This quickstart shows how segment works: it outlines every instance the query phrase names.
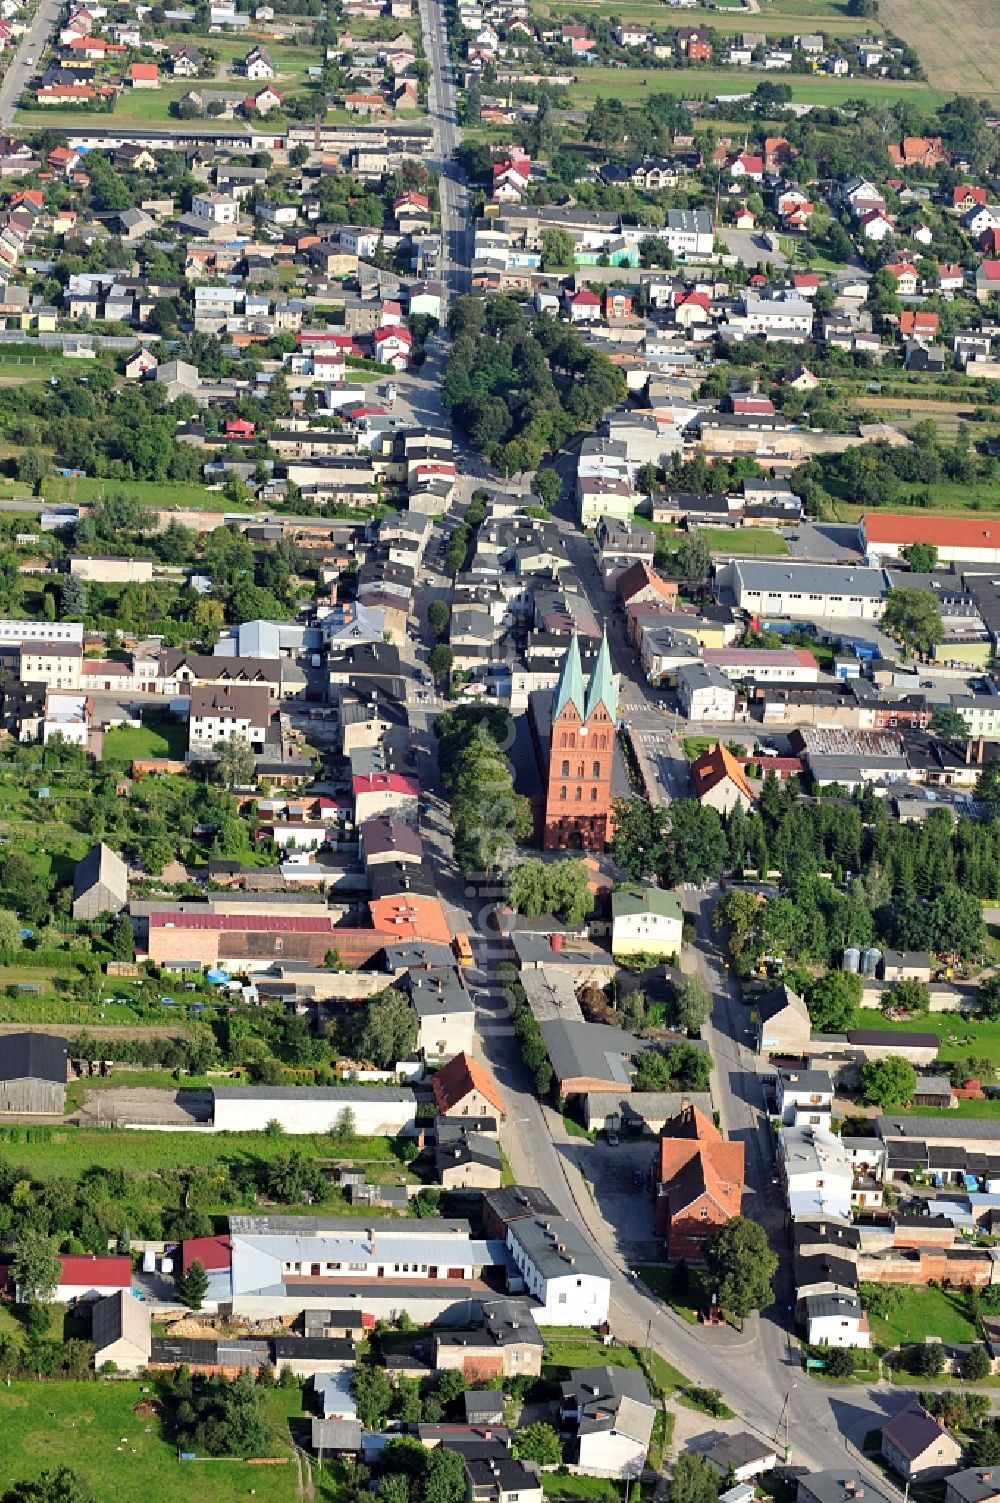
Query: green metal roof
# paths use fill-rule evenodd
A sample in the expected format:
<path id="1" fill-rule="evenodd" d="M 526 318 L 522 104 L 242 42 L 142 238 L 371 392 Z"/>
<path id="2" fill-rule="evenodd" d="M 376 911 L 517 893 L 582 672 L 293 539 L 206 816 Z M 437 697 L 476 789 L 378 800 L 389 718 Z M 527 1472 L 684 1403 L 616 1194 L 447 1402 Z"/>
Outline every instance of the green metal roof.
<path id="1" fill-rule="evenodd" d="M 680 902 L 675 893 L 666 890 L 638 885 L 631 885 L 624 888 L 614 890 L 611 896 L 613 917 L 624 917 L 650 912 L 666 918 L 681 920 L 683 916 Z"/>
<path id="2" fill-rule="evenodd" d="M 605 631 L 589 684 L 586 698 L 585 719 L 589 720 L 599 704 L 603 703 L 610 719 L 615 722 L 617 714 L 617 699 L 614 674 L 607 635 Z"/>
<path id="3" fill-rule="evenodd" d="M 556 691 L 553 712 L 553 719 L 557 718 L 570 702 L 574 705 L 581 719 L 585 718 L 585 700 L 581 660 L 577 635 L 573 633 L 563 663 Z"/>

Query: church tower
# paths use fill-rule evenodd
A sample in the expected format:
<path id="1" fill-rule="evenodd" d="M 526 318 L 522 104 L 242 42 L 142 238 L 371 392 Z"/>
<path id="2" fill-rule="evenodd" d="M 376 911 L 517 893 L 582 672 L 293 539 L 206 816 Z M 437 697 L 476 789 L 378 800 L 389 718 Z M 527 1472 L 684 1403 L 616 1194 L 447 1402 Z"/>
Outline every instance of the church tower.
<path id="1" fill-rule="evenodd" d="M 563 664 L 552 707 L 543 843 L 546 850 L 578 850 L 603 851 L 611 838 L 611 780 L 616 730 L 617 697 L 608 641 L 604 637 L 588 683 L 585 689 L 578 640 L 574 633 Z"/>

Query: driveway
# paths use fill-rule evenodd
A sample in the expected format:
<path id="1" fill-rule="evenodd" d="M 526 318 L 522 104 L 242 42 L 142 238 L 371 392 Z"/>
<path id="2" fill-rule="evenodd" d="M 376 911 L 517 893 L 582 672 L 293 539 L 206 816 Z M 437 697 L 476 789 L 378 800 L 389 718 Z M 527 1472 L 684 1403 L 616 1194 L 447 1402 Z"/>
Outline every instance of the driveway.
<path id="1" fill-rule="evenodd" d="M 615 1230 L 619 1253 L 623 1260 L 634 1262 L 662 1256 L 662 1248 L 653 1235 L 653 1202 L 649 1180 L 650 1167 L 655 1157 L 656 1141 L 652 1136 L 640 1139 L 623 1137 L 614 1148 L 602 1136 L 592 1144 L 575 1138 L 562 1146 L 568 1157 L 574 1159 L 588 1184 L 595 1203 L 605 1222 Z M 636 1176 L 641 1176 L 641 1183 L 636 1184 Z"/>

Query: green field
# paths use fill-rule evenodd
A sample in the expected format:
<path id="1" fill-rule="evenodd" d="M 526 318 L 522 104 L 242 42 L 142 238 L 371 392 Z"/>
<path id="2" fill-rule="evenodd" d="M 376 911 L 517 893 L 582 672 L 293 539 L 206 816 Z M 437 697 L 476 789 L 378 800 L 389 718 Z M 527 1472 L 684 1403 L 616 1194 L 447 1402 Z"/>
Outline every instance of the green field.
<path id="1" fill-rule="evenodd" d="M 99 1129 L 78 1129 L 71 1127 L 52 1129 L 27 1141 L 27 1130 L 8 1129 L 12 1137 L 0 1133 L 0 1151 L 5 1161 L 22 1168 L 39 1182 L 64 1175 L 77 1178 L 91 1167 L 122 1168 L 140 1176 L 171 1168 L 209 1167 L 248 1158 L 267 1161 L 285 1156 L 293 1147 L 309 1159 L 330 1160 L 348 1156 L 354 1161 L 399 1163 L 387 1138 L 356 1139 L 345 1145 L 325 1135 L 268 1136 L 264 1133 L 222 1134 L 190 1132 L 169 1133 Z"/>
<path id="2" fill-rule="evenodd" d="M 599 97 L 614 99 L 631 106 L 641 105 L 650 94 L 667 93 L 694 98 L 750 93 L 759 81 L 772 78 L 762 72 L 759 79 L 744 69 L 663 69 L 644 72 L 595 65 L 579 75 L 568 91 L 572 104 L 577 107 L 588 107 Z M 933 108 L 945 101 L 946 93 L 921 83 L 862 78 L 832 78 L 816 75 L 781 74 L 780 82 L 791 86 L 793 101 L 828 106 L 840 105 L 851 99 L 877 99 L 887 104 L 906 99 L 919 108 Z M 756 18 L 750 15 L 747 24 L 751 28 Z"/>
<path id="3" fill-rule="evenodd" d="M 559 1499 L 584 1500 L 588 1503 L 617 1503 L 619 1492 L 616 1484 L 613 1480 L 581 1475 L 563 1474 L 558 1471 L 544 1473 L 542 1477 L 543 1494 L 546 1498 Z"/>
<path id="4" fill-rule="evenodd" d="M 979 1020 L 952 1013 L 933 1014 L 897 1023 L 887 1019 L 876 1009 L 860 1009 L 854 1014 L 849 1027 L 863 1029 L 876 1029 L 888 1032 L 934 1032 L 940 1039 L 940 1058 L 943 1063 L 973 1055 L 987 1059 L 1000 1068 L 1000 1021 Z"/>
<path id="5" fill-rule="evenodd" d="M 215 1503 L 235 1503 L 254 1495 L 260 1503 L 285 1503 L 296 1496 L 296 1467 L 293 1458 L 288 1419 L 301 1417 L 302 1401 L 299 1390 L 270 1390 L 266 1398 L 272 1433 L 271 1455 L 287 1459 L 281 1465 L 257 1466 L 238 1461 L 181 1462 L 157 1418 L 138 1418 L 132 1408 L 150 1389 L 133 1382 L 108 1382 L 14 1382 L 0 1390 L 0 1473 L 5 1485 L 36 1476 L 41 1470 L 65 1465 L 74 1469 L 90 1486 L 100 1503 L 121 1503 L 142 1498 L 143 1503 L 200 1503 L 209 1495 Z M 317 1497 L 324 1500 L 335 1495 L 318 1481 Z"/>
<path id="6" fill-rule="evenodd" d="M 981 483 L 974 482 L 966 485 L 952 482 L 938 482 L 922 488 L 921 494 L 930 494 L 930 506 L 908 505 L 905 500 L 891 502 L 892 513 L 900 512 L 947 514 L 969 512 L 984 519 L 1000 516 L 1000 488 L 992 489 Z M 823 511 L 827 520 L 848 523 L 856 522 L 869 508 L 855 502 L 833 498 L 822 502 Z"/>
<path id="7" fill-rule="evenodd" d="M 967 1314 L 964 1294 L 960 1291 L 948 1291 L 933 1287 L 916 1287 L 897 1286 L 900 1297 L 899 1303 L 888 1317 L 870 1316 L 873 1339 L 878 1346 L 886 1348 L 923 1340 L 925 1335 L 938 1336 L 944 1342 L 964 1343 L 975 1339 L 977 1331 Z"/>
<path id="8" fill-rule="evenodd" d="M 141 728 L 124 726 L 110 730 L 104 736 L 102 761 L 129 763 L 135 759 L 152 758 L 182 758 L 187 748 L 187 730 L 183 723 L 168 715 L 150 715 Z"/>
<path id="9" fill-rule="evenodd" d="M 686 9 L 682 18 L 685 25 L 705 25 L 725 36 L 748 30 L 773 35 L 787 35 L 796 32 L 824 32 L 829 35 L 863 34 L 872 24 L 864 19 L 837 12 L 835 6 L 825 10 L 821 1 L 803 0 L 793 14 L 780 14 L 774 6 L 755 14 L 747 10 Z M 533 16 L 540 19 L 548 17 L 565 18 L 570 14 L 644 22 L 664 27 L 678 24 L 666 15 L 661 0 L 593 0 L 578 0 L 573 4 L 560 5 L 550 0 L 543 0 L 531 8 Z"/>
<path id="10" fill-rule="evenodd" d="M 774 557 L 786 556 L 789 551 L 788 544 L 783 536 L 766 528 L 746 527 L 737 529 L 704 527 L 698 529 L 698 535 L 705 540 L 713 553 L 763 557 L 767 556 Z"/>

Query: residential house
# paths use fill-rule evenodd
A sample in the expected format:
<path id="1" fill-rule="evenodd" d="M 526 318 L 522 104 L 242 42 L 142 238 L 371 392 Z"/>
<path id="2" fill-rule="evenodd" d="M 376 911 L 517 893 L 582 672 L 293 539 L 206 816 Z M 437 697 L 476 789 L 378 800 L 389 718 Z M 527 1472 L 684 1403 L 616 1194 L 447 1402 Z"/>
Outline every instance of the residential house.
<path id="1" fill-rule="evenodd" d="M 462 1052 L 450 1060 L 433 1076 L 432 1087 L 439 1113 L 443 1116 L 469 1117 L 506 1116 L 506 1110 L 499 1086 L 489 1071 L 467 1053 Z"/>
<path id="2" fill-rule="evenodd" d="M 560 1428 L 570 1431 L 569 1454 L 572 1462 L 586 1475 L 638 1479 L 645 1465 L 656 1411 L 644 1377 L 639 1370 L 615 1365 L 572 1370 L 568 1379 L 562 1382 L 560 1400 Z"/>
<path id="3" fill-rule="evenodd" d="M 962 1445 L 943 1424 L 914 1399 L 881 1428 L 881 1456 L 907 1483 L 922 1482 L 946 1475 L 958 1467 L 963 1457 Z"/>
<path id="4" fill-rule="evenodd" d="M 655 1226 L 657 1234 L 665 1238 L 668 1257 L 701 1258 L 707 1238 L 740 1213 L 744 1179 L 744 1144 L 726 1141 L 719 1130 L 699 1109 L 689 1104 L 665 1124 L 660 1137 L 659 1156 L 655 1172 Z"/>
<path id="5" fill-rule="evenodd" d="M 99 1373 L 105 1364 L 111 1363 L 118 1372 L 134 1376 L 148 1365 L 151 1353 L 151 1323 L 150 1306 L 134 1296 L 129 1288 L 120 1290 L 95 1302 L 92 1313 L 91 1339 L 94 1349 L 94 1368 Z"/>
<path id="6" fill-rule="evenodd" d="M 738 1484 L 744 1484 L 774 1469 L 778 1462 L 778 1456 L 774 1445 L 759 1439 L 744 1431 L 721 1438 L 705 1454 L 707 1459 L 723 1477 L 733 1475 Z"/>
<path id="7" fill-rule="evenodd" d="M 677 669 L 678 702 L 682 713 L 690 722 L 707 721 L 715 723 L 735 720 L 738 696 L 736 688 L 729 677 L 719 669 L 700 661 Z"/>
<path id="8" fill-rule="evenodd" d="M 128 870 L 124 860 L 102 842 L 94 845 L 85 857 L 77 863 L 74 870 L 72 912 L 74 920 L 93 920 L 105 914 L 118 914 L 128 904 Z"/>
<path id="9" fill-rule="evenodd" d="M 615 957 L 638 954 L 651 954 L 662 958 L 679 957 L 682 943 L 683 915 L 680 902 L 674 893 L 657 888 L 634 884 L 613 890 L 611 897 L 612 925 L 612 953 Z"/>
<path id="10" fill-rule="evenodd" d="M 746 811 L 752 806 L 754 796 L 742 767 L 727 747 L 718 741 L 714 746 L 700 756 L 691 764 L 690 775 L 693 793 L 700 803 L 715 809 L 721 814 L 729 814 L 738 803 Z"/>

